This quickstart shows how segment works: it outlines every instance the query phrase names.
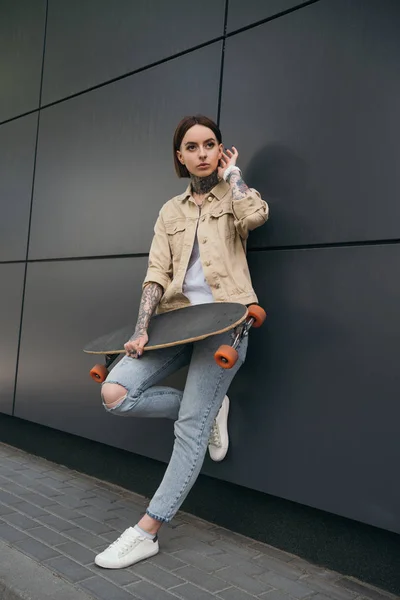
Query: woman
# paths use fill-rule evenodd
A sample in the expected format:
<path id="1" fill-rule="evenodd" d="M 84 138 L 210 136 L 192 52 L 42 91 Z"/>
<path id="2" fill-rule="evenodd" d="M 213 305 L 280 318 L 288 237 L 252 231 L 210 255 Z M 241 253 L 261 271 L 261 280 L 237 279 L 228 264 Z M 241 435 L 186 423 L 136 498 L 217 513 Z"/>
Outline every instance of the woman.
<path id="1" fill-rule="evenodd" d="M 175 167 L 178 177 L 189 177 L 191 181 L 185 192 L 167 202 L 161 209 L 155 227 L 135 332 L 125 346 L 126 355 L 112 370 L 101 387 L 104 408 L 111 413 L 125 416 L 170 418 L 174 420 L 175 442 L 171 458 L 163 479 L 141 520 L 133 527 L 128 528 L 121 536 L 95 559 L 96 564 L 105 568 L 123 568 L 156 554 L 159 549 L 157 533 L 163 522 L 171 521 L 193 485 L 200 471 L 208 445 L 212 459 L 220 460 L 225 456 L 227 448 L 227 419 L 229 403 L 226 393 L 233 378 L 245 359 L 247 347 L 247 337 L 242 340 L 238 348 L 239 359 L 232 369 L 223 369 L 215 363 L 213 356 L 220 344 L 230 344 L 232 331 L 191 344 L 162 349 L 145 355 L 139 360 L 148 341 L 147 328 L 155 309 L 159 313 L 194 304 L 218 301 L 233 301 L 247 305 L 258 301 L 251 283 L 245 252 L 248 233 L 265 222 L 268 217 L 268 207 L 256 191 L 247 187 L 236 164 L 238 153 L 235 148 L 224 151 L 220 129 L 211 119 L 201 116 L 183 118 L 176 129 L 173 142 Z M 156 384 L 185 365 L 189 366 L 184 392 Z"/>

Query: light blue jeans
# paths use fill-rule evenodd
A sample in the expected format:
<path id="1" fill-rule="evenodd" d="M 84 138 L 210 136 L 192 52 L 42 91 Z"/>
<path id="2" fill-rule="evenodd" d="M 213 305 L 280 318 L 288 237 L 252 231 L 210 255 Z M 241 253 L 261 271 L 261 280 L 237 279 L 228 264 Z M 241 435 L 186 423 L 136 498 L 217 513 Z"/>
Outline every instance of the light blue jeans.
<path id="1" fill-rule="evenodd" d="M 232 380 L 244 361 L 247 352 L 248 338 L 243 339 L 238 348 L 239 359 L 232 369 L 224 369 L 215 364 L 214 353 L 221 344 L 230 344 L 233 336 L 232 331 L 197 342 L 143 353 L 139 360 L 126 356 L 112 369 L 104 383 L 118 383 L 129 391 L 119 404 L 111 408 L 107 407 L 103 401 L 104 408 L 113 415 L 139 417 L 168 418 L 175 421 L 174 429 L 175 439 L 171 458 L 162 481 L 146 511 L 149 516 L 163 522 L 171 521 L 191 489 L 201 469 L 207 449 L 211 428 Z M 184 392 L 173 388 L 156 384 L 187 364 L 189 368 Z"/>

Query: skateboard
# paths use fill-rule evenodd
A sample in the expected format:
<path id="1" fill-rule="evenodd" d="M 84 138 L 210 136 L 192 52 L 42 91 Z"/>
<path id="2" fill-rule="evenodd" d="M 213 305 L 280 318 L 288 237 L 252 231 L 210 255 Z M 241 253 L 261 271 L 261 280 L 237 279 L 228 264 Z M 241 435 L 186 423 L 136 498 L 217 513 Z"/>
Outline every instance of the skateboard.
<path id="1" fill-rule="evenodd" d="M 225 369 L 232 368 L 238 359 L 237 347 L 243 337 L 247 336 L 251 327 L 261 327 L 266 317 L 266 313 L 259 305 L 253 304 L 248 307 L 240 303 L 215 302 L 205 304 L 193 305 L 153 316 L 150 321 L 147 332 L 149 340 L 144 348 L 145 352 L 194 342 L 229 331 L 241 325 L 231 345 L 221 345 L 213 356 L 217 364 Z M 121 353 L 125 353 L 124 345 L 132 336 L 135 326 L 131 324 L 108 334 L 106 334 L 87 344 L 83 350 L 87 354 L 105 355 L 105 365 L 97 364 L 91 369 L 90 374 L 95 381 L 102 383 L 107 377 L 109 368 Z"/>

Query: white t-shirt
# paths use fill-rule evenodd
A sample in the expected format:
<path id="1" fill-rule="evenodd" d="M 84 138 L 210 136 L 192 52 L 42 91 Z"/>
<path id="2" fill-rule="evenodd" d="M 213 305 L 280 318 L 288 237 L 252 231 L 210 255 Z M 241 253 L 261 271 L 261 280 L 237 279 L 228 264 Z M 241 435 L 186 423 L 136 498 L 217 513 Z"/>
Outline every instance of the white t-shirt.
<path id="1" fill-rule="evenodd" d="M 189 299 L 192 305 L 206 303 L 214 302 L 214 300 L 211 289 L 205 278 L 201 261 L 198 240 L 196 235 L 192 251 L 184 281 L 182 290 L 184 295 Z"/>

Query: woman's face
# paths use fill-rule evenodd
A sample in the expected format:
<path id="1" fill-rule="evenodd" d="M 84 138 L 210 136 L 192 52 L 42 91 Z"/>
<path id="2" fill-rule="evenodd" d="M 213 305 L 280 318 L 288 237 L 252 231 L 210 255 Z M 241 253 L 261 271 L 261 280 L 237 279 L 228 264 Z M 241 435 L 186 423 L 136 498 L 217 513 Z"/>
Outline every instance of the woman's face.
<path id="1" fill-rule="evenodd" d="M 190 174 L 200 177 L 206 177 L 215 171 L 218 167 L 223 150 L 222 144 L 219 144 L 212 130 L 202 125 L 196 124 L 188 130 L 183 139 L 180 148 L 177 152 L 178 159 L 188 170 Z"/>

